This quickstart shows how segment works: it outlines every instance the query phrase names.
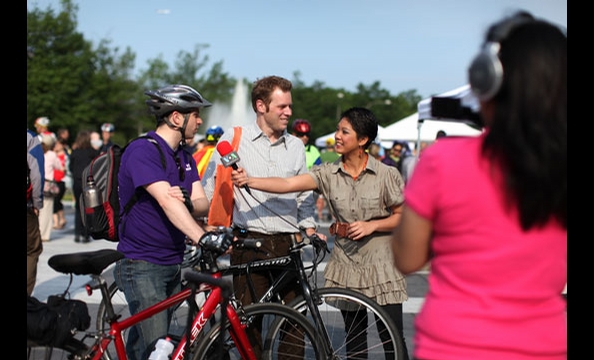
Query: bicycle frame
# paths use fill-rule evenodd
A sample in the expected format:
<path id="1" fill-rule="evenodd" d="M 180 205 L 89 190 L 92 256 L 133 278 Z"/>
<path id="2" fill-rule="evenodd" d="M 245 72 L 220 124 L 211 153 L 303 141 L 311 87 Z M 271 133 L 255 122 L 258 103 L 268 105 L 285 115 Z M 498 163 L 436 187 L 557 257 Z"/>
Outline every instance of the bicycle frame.
<path id="1" fill-rule="evenodd" d="M 189 298 L 192 294 L 192 290 L 188 288 L 178 293 L 173 295 L 166 299 L 122 320 L 116 320 L 111 323 L 108 336 L 101 334 L 102 338 L 94 350 L 93 360 L 100 360 L 103 353 L 112 341 L 114 341 L 118 358 L 121 360 L 127 359 L 122 332 L 126 329 L 131 327 L 146 319 L 179 303 Z M 210 291 L 205 302 L 193 320 L 190 333 L 190 343 L 193 343 L 204 328 L 209 319 L 214 315 L 219 304 L 223 299 L 221 287 L 208 285 L 199 291 Z M 243 359 L 256 360 L 252 347 L 244 330 L 245 328 L 232 304 L 227 303 L 226 314 L 231 326 L 231 335 L 239 350 Z M 187 336 L 183 336 L 173 352 L 171 360 L 182 360 L 185 355 Z M 211 275 L 215 279 L 221 279 L 221 273 Z"/>

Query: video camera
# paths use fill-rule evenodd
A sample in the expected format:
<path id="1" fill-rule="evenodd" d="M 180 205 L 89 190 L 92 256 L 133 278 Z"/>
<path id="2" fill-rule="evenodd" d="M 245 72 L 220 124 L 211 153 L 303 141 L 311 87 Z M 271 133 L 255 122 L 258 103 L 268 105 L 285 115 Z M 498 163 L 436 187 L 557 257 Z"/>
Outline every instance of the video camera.
<path id="1" fill-rule="evenodd" d="M 477 129 L 481 129 L 484 127 L 484 123 L 479 113 L 473 110 L 471 107 L 463 106 L 460 98 L 450 97 L 443 97 L 433 96 L 430 103 L 431 109 L 431 116 L 437 119 L 441 118 L 450 119 L 458 119 Z"/>

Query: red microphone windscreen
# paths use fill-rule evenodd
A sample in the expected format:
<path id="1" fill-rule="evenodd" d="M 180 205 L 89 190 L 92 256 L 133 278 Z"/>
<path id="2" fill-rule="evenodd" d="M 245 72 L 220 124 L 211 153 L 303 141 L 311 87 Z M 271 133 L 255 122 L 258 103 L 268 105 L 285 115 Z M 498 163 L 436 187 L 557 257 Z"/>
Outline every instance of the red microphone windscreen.
<path id="1" fill-rule="evenodd" d="M 220 141 L 216 146 L 217 150 L 221 156 L 225 156 L 229 154 L 233 151 L 233 149 L 231 145 L 228 141 Z"/>

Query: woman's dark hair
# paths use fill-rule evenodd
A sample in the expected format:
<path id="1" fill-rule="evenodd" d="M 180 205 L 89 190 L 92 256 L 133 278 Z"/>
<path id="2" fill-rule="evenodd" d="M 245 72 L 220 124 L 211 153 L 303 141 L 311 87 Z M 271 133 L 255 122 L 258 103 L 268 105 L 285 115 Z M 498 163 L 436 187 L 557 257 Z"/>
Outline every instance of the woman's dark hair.
<path id="1" fill-rule="evenodd" d="M 353 128 L 359 138 L 366 136 L 369 138 L 364 146 L 366 150 L 370 144 L 376 139 L 378 131 L 378 122 L 374 114 L 369 109 L 358 107 L 354 107 L 345 111 L 341 114 L 339 119 L 346 118 Z"/>
<path id="2" fill-rule="evenodd" d="M 91 142 L 90 139 L 90 134 L 91 132 L 87 130 L 82 130 L 77 133 L 77 136 L 73 145 L 75 148 L 79 149 L 92 148 Z"/>
<path id="3" fill-rule="evenodd" d="M 557 26 L 537 19 L 516 26 L 500 43 L 499 57 L 502 64 L 504 77 L 500 91 L 493 97 L 494 112 L 492 121 L 482 149 L 482 153 L 503 169 L 503 179 L 508 207 L 518 209 L 521 227 L 525 230 L 544 225 L 554 218 L 567 228 L 567 34 Z M 493 32 L 497 27 L 497 23 L 488 31 Z"/>

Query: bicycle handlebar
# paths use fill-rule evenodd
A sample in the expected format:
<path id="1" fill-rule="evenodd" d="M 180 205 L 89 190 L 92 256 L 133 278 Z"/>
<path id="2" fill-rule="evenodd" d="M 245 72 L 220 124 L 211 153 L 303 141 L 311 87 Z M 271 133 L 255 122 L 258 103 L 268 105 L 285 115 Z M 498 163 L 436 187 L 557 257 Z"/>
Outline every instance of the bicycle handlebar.
<path id="1" fill-rule="evenodd" d="M 219 250 L 205 248 L 205 253 L 206 252 L 200 260 L 202 264 L 201 269 L 204 273 L 193 271 L 188 272 L 184 275 L 184 279 L 188 282 L 198 285 L 205 283 L 221 288 L 225 297 L 229 297 L 233 290 L 232 282 L 218 278 L 213 277 L 211 274 L 219 271 L 215 259 L 217 256 L 221 255 Z M 262 246 L 262 241 L 258 239 L 242 239 L 240 238 L 230 244 L 235 248 L 250 249 L 258 249 Z"/>
<path id="2" fill-rule="evenodd" d="M 295 249 L 299 249 L 306 246 L 311 245 L 318 251 L 322 250 L 326 253 L 329 253 L 329 249 L 326 241 L 323 240 L 315 233 L 310 236 L 305 235 L 302 241 L 300 242 L 294 242 L 293 247 Z"/>
<path id="3" fill-rule="evenodd" d="M 233 248 L 240 249 L 254 249 L 254 250 L 259 248 L 262 246 L 262 242 L 260 239 L 246 238 L 244 239 L 238 238 L 238 240 L 233 242 L 232 244 Z"/>

